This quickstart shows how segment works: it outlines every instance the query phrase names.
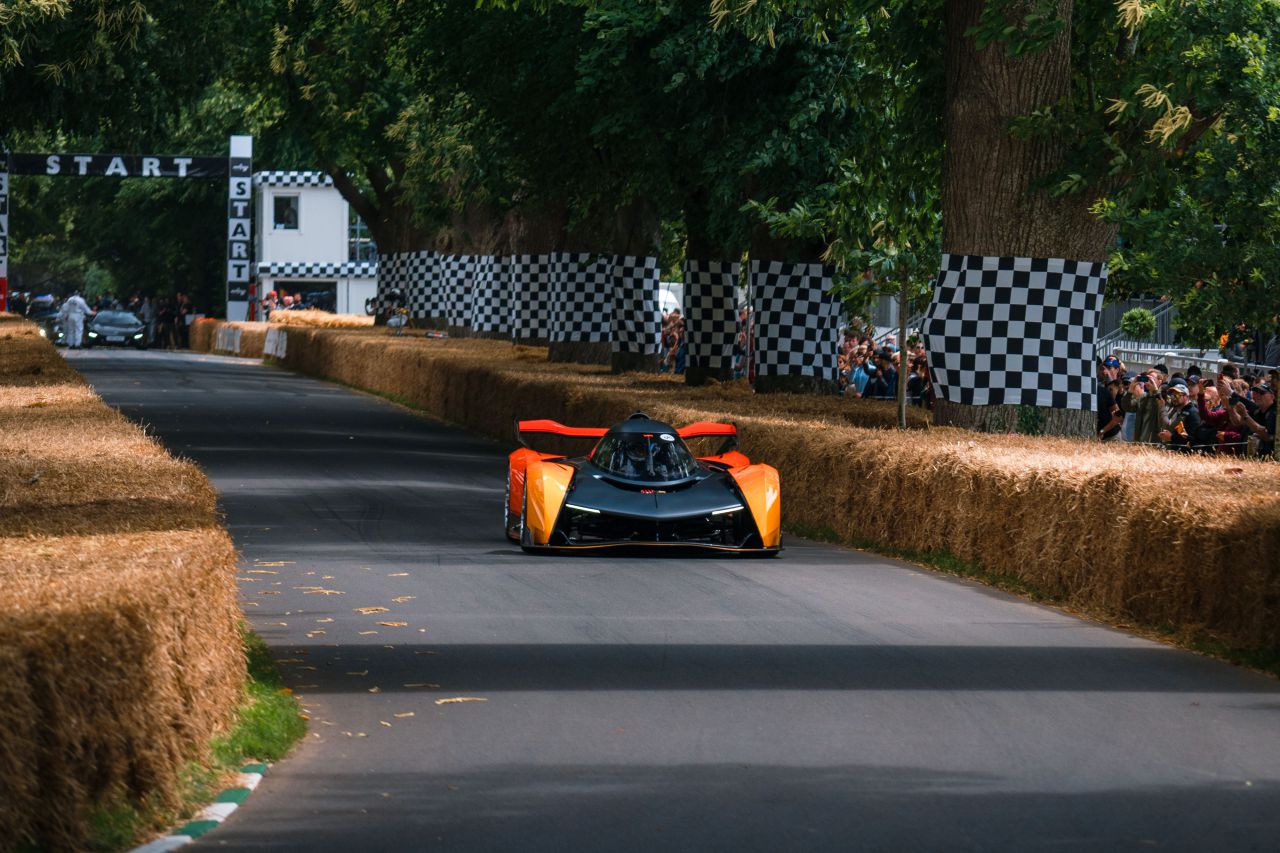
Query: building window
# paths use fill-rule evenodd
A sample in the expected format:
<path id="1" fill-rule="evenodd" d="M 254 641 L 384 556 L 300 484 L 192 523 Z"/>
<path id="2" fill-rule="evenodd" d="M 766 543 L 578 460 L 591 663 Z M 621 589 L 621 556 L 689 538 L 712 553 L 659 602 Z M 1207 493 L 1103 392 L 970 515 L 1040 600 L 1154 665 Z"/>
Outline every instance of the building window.
<path id="1" fill-rule="evenodd" d="M 281 195 L 274 197 L 273 226 L 275 230 L 299 230 L 299 195 Z"/>
<path id="2" fill-rule="evenodd" d="M 351 210 L 349 222 L 349 262 L 375 262 L 377 258 L 377 248 L 365 223 L 355 212 Z"/>

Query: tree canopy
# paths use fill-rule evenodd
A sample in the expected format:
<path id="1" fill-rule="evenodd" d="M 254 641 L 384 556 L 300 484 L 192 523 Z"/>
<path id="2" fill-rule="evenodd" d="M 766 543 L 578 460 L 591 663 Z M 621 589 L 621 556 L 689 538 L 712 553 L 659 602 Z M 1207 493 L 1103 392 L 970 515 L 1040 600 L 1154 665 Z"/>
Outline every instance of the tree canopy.
<path id="1" fill-rule="evenodd" d="M 948 15 L 977 3 L 963 36 L 973 48 L 1022 58 L 1066 44 L 1067 79 L 1057 100 L 995 117 L 1003 135 L 1047 155 L 1022 194 L 1039 197 L 1046 230 L 1064 209 L 1089 226 L 1086 243 L 1111 262 L 1111 295 L 1166 294 L 1179 302 L 1188 338 L 1203 339 L 1241 319 L 1260 323 L 1276 312 L 1280 81 L 1275 55 L 1280 8 L 1276 0 L 1190 4 L 1126 0 L 1113 4 L 996 0 L 812 0 L 693 4 L 625 0 L 525 3 L 266 0 L 245 2 L 28 0 L 7 5 L 0 35 L 0 103 L 13 129 L 7 142 L 94 148 L 221 144 L 230 132 L 254 133 L 257 166 L 325 169 L 387 252 L 432 246 L 461 251 L 573 248 L 729 258 L 793 251 L 846 269 L 850 298 L 866 300 L 864 269 L 896 290 L 902 280 L 924 289 L 956 212 L 945 204 L 948 166 Z M 94 223 L 94 211 L 116 205 L 150 219 L 194 190 L 148 185 L 146 189 L 34 190 L 67 195 L 14 203 L 56 205 L 60 215 L 18 221 L 19 234 L 93 234 L 80 251 L 129 279 L 162 276 L 176 253 L 122 251 L 118 222 Z M 166 234 L 167 245 L 194 246 L 195 218 L 186 237 Z M 213 262 L 187 250 L 191 263 Z"/>

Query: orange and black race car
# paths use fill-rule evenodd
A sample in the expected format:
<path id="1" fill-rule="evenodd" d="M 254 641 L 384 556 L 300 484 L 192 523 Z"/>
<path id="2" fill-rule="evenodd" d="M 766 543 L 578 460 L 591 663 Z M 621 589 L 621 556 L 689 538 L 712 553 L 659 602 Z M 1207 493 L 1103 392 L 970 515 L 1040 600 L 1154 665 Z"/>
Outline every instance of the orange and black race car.
<path id="1" fill-rule="evenodd" d="M 507 536 L 528 551 L 628 548 L 692 548 L 773 555 L 781 549 L 779 476 L 774 467 L 753 463 L 736 449 L 737 431 L 733 424 L 700 422 L 676 429 L 639 412 L 611 428 L 573 428 L 548 420 L 517 421 L 517 437 L 523 447 L 510 454 L 505 520 Z M 537 434 L 595 440 L 587 456 L 573 457 L 540 452 L 528 446 L 526 436 Z M 724 442 L 714 455 L 695 457 L 684 440 L 723 436 Z"/>

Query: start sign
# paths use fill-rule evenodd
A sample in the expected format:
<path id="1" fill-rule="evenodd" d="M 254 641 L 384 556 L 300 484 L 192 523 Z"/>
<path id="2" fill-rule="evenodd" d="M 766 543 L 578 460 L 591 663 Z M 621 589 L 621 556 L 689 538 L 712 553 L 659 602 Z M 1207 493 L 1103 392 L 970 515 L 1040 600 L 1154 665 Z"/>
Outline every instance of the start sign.
<path id="1" fill-rule="evenodd" d="M 110 154 L 83 154 L 63 153 L 41 154 L 15 153 L 12 157 L 12 174 L 53 176 L 154 177 L 192 178 L 223 177 L 229 174 L 228 158 L 207 156 L 161 156 Z"/>
<path id="2" fill-rule="evenodd" d="M 6 309 L 9 222 L 8 215 L 8 184 L 10 175 L 131 178 L 227 178 L 229 182 L 226 271 L 227 291 L 227 315 L 229 320 L 243 320 L 248 316 L 254 272 L 252 257 L 252 136 L 231 136 L 229 157 L 63 153 L 8 153 L 0 150 L 0 310 Z"/>

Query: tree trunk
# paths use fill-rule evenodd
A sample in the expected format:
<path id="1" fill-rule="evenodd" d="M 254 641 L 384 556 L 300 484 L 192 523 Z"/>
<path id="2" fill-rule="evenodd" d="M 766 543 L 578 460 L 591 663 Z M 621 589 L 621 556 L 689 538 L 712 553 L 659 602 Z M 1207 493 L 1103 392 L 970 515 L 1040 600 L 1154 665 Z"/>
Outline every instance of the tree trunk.
<path id="1" fill-rule="evenodd" d="M 637 198 L 615 212 L 613 237 L 611 244 L 619 256 L 641 258 L 658 256 L 661 236 L 661 219 L 656 207 L 648 198 Z M 659 353 L 612 352 L 610 361 L 612 373 L 635 372 L 656 372 L 659 364 Z"/>
<path id="2" fill-rule="evenodd" d="M 364 194 L 346 172 L 335 164 L 326 164 L 326 170 L 333 180 L 335 188 L 365 223 L 381 254 L 418 251 L 428 248 L 431 242 L 431 233 L 414 222 L 414 207 L 403 200 L 400 191 L 391 185 L 380 192 L 375 191 L 371 197 Z"/>
<path id="3" fill-rule="evenodd" d="M 1014 139 L 1008 129 L 1010 120 L 1055 104 L 1069 96 L 1071 84 L 1070 25 L 1044 49 L 1012 58 L 1001 43 L 993 43 L 980 51 L 966 31 L 977 24 L 986 0 L 945 0 L 947 80 L 943 188 L 943 252 L 955 255 L 1006 256 L 1103 262 L 1116 231 L 1088 211 L 1094 194 L 1078 193 L 1056 198 L 1033 185 L 1063 165 L 1066 149 L 1058 137 Z M 959 411 L 973 407 L 949 402 L 936 408 L 936 422 L 987 428 L 1009 423 L 1009 414 Z M 1070 435 L 1092 435 L 1093 412 L 1074 410 L 1068 413 L 1045 410 L 1041 418 L 1047 432 Z M 1073 0 L 1057 0 L 1057 13 L 1070 23 Z"/>
<path id="4" fill-rule="evenodd" d="M 997 433 L 1019 433 L 1036 435 L 1081 436 L 1081 415 L 1085 415 L 1084 428 L 1090 438 L 1095 435 L 1096 413 L 1076 410 L 1014 405 L 973 406 L 949 402 L 939 397 L 935 402 L 934 424 L 940 426 L 955 426 L 980 432 Z"/>
<path id="5" fill-rule="evenodd" d="M 656 353 L 612 352 L 610 361 L 612 373 L 616 374 L 628 372 L 637 372 L 652 373 L 657 370 L 659 358 Z"/>
<path id="6" fill-rule="evenodd" d="M 753 388 L 757 394 L 785 393 L 829 395 L 836 393 L 837 388 L 836 383 L 820 377 L 805 375 L 757 375 Z"/>
<path id="7" fill-rule="evenodd" d="M 690 194 L 683 209 L 686 229 L 686 260 L 731 262 L 725 259 L 742 257 L 741 247 L 735 248 L 723 245 L 711 236 L 710 232 L 707 190 L 703 189 Z M 695 364 L 691 357 L 686 366 L 685 381 L 688 386 L 702 386 L 712 379 L 723 382 L 731 381 L 733 377 L 732 361 L 717 368 L 700 362 Z M 684 292 L 686 321 L 688 317 L 687 307 L 697 295 L 691 282 L 686 279 Z M 735 290 L 734 312 L 737 310 Z"/>
<path id="8" fill-rule="evenodd" d="M 602 342 L 580 341 L 553 341 L 548 346 L 548 361 L 554 363 L 601 364 L 612 364 L 612 357 L 611 344 L 606 341 Z"/>
<path id="9" fill-rule="evenodd" d="M 790 263 L 819 263 L 826 246 L 819 240 L 805 240 L 774 237 L 761 225 L 752 236 L 750 251 L 751 258 L 766 261 L 780 261 Z M 834 394 L 838 391 L 838 384 L 830 379 L 808 375 L 782 375 L 766 376 L 757 374 L 753 388 L 756 393 L 779 393 Z M 831 347 L 837 346 L 838 340 L 831 340 Z"/>

